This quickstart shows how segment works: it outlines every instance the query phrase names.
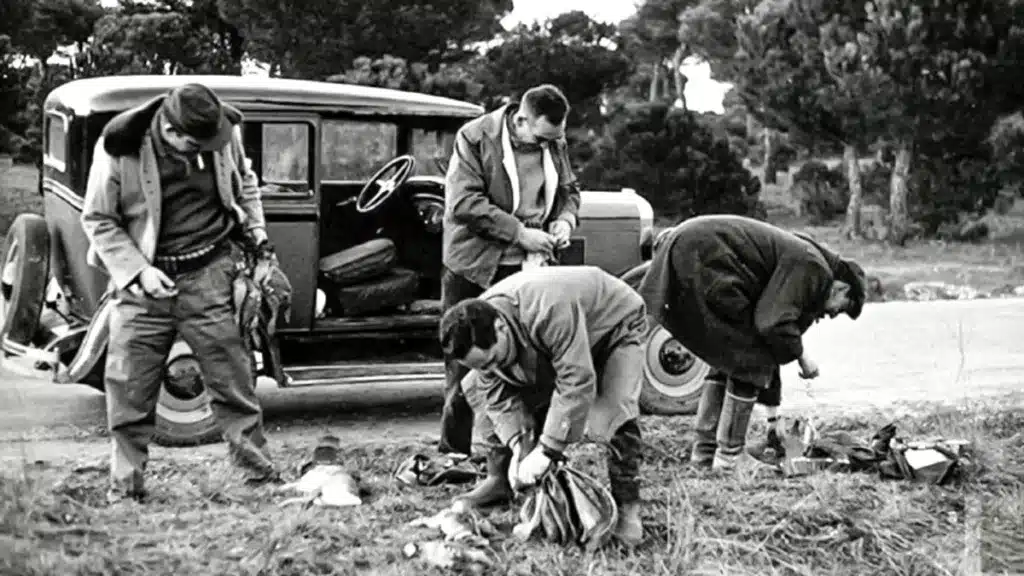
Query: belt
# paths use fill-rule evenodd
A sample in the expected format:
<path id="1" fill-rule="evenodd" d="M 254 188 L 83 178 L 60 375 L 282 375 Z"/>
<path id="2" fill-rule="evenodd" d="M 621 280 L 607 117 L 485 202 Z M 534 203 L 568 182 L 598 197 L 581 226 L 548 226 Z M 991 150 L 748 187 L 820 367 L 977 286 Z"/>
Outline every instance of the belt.
<path id="1" fill-rule="evenodd" d="M 211 245 L 189 252 L 171 255 L 161 255 L 154 258 L 153 265 L 169 276 L 180 275 L 198 270 L 206 266 L 222 254 L 229 242 L 225 239 Z"/>

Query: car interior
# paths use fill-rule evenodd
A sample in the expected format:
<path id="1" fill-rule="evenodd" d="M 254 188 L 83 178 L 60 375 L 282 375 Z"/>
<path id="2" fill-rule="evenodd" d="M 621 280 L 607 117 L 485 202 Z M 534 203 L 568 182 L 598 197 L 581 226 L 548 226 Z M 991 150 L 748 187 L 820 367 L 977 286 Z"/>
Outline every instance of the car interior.
<path id="1" fill-rule="evenodd" d="M 459 121 L 447 121 L 417 126 L 405 122 L 346 118 L 325 120 L 320 124 L 319 205 L 319 253 L 316 314 L 318 325 L 383 316 L 404 316 L 413 322 L 428 323 L 440 315 L 441 240 L 443 209 L 443 178 Z M 294 122 L 262 122 L 253 127 L 248 121 L 244 133 L 245 146 L 265 198 L 270 194 L 283 197 L 292 194 L 308 196 L 314 174 L 309 169 L 317 157 L 311 125 Z"/>

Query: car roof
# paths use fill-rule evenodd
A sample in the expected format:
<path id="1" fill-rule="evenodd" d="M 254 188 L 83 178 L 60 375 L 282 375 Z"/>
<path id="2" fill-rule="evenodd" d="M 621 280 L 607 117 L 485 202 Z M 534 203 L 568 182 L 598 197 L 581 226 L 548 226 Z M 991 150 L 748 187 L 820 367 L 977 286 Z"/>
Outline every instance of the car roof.
<path id="1" fill-rule="evenodd" d="M 174 87 L 191 82 L 202 83 L 215 91 L 223 100 L 243 109 L 287 108 L 292 109 L 311 109 L 372 114 L 460 117 L 469 118 L 482 114 L 485 110 L 479 105 L 448 98 L 412 92 L 340 83 L 250 76 L 196 75 L 139 75 L 102 77 L 76 80 L 63 84 L 48 95 L 43 108 L 71 110 L 77 115 L 87 116 L 94 113 L 119 112 L 142 104 Z"/>

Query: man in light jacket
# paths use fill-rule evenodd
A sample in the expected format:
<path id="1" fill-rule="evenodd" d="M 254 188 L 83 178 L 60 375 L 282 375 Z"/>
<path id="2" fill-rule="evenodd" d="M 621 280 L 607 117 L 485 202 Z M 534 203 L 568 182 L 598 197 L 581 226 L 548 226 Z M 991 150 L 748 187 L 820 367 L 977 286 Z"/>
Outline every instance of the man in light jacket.
<path id="1" fill-rule="evenodd" d="M 641 456 L 641 432 L 638 424 L 640 391 L 643 377 L 643 340 L 646 333 L 646 309 L 640 296 L 625 282 L 593 266 L 563 266 L 528 269 L 495 284 L 479 297 L 462 301 L 444 314 L 440 326 L 440 340 L 446 357 L 472 370 L 461 383 L 473 409 L 487 416 L 495 431 L 489 439 L 495 448 L 509 454 L 502 469 L 488 469 L 488 476 L 478 489 L 461 499 L 476 507 L 509 501 L 513 485 L 534 485 L 568 446 L 581 440 L 585 432 L 594 439 L 611 443 L 607 461 L 612 493 L 621 513 L 614 533 L 627 545 L 641 541 L 642 531 L 639 509 L 639 467 Z"/>
<path id="2" fill-rule="evenodd" d="M 817 320 L 845 313 L 854 319 L 859 318 L 866 295 L 866 277 L 860 265 L 841 257 L 810 239 L 753 219 L 731 215 L 698 216 L 682 222 L 664 236 L 639 289 L 653 317 L 689 350 L 713 368 L 705 383 L 698 408 L 696 428 L 697 436 L 691 459 L 694 464 L 723 471 L 734 471 L 743 451 L 754 401 L 777 407 L 781 392 L 779 366 L 798 360 L 803 378 L 816 378 L 820 368 L 804 351 L 802 335 Z"/>
<path id="3" fill-rule="evenodd" d="M 108 424 L 112 441 L 110 502 L 144 496 L 143 476 L 154 426 L 155 409 L 168 355 L 178 335 L 190 346 L 201 366 L 212 407 L 235 461 L 254 472 L 256 481 L 277 476 L 264 437 L 261 408 L 255 395 L 251 354 L 236 316 L 232 287 L 239 270 L 242 245 L 257 254 L 256 283 L 267 282 L 274 251 L 268 241 L 256 177 L 246 164 L 241 141 L 241 112 L 223 103 L 208 87 L 190 83 L 117 116 L 108 123 L 95 146 L 81 221 L 90 243 L 88 262 L 108 272 L 114 296 L 105 377 Z"/>
<path id="4" fill-rule="evenodd" d="M 525 263 L 550 263 L 554 250 L 567 246 L 577 223 L 580 195 L 568 158 L 565 127 L 570 105 L 561 91 L 552 85 L 541 85 L 526 91 L 519 103 L 507 105 L 467 123 L 458 132 L 446 177 L 446 208 L 443 225 L 443 250 L 442 303 L 445 310 L 465 299 L 478 296 L 494 283 L 522 269 Z M 459 385 L 467 370 L 456 363 L 446 365 L 445 401 L 441 421 L 440 453 L 471 454 L 474 417 Z M 501 468 L 504 454 L 488 454 L 489 466 Z"/>

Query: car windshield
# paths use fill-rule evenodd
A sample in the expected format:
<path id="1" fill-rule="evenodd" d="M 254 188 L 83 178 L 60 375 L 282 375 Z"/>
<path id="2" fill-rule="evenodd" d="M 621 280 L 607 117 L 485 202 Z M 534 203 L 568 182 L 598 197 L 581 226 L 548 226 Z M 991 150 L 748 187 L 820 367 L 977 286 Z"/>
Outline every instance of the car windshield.
<path id="1" fill-rule="evenodd" d="M 399 125 L 389 122 L 344 119 L 323 121 L 321 133 L 321 181 L 365 181 L 389 161 L 399 155 Z M 453 129 L 413 128 L 409 132 L 409 153 L 418 161 L 413 175 L 424 176 L 444 176 L 453 147 L 455 134 Z"/>
<path id="2" fill-rule="evenodd" d="M 452 130 L 434 129 L 421 129 L 417 128 L 412 130 L 410 154 L 417 160 L 417 165 L 413 175 L 422 176 L 444 176 L 453 150 L 456 132 Z"/>

